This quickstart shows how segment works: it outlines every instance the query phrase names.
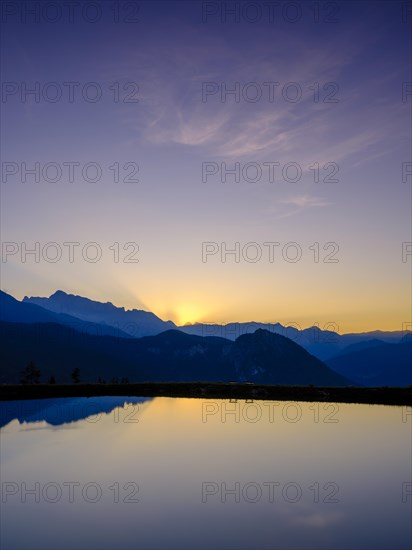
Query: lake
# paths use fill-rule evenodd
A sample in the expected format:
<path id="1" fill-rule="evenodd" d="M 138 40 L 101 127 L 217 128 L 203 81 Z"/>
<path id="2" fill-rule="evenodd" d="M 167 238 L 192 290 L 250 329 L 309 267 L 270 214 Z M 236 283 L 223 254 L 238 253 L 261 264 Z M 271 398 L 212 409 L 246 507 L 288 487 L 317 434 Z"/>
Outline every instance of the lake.
<path id="1" fill-rule="evenodd" d="M 412 548 L 412 407 L 298 402 L 209 400 L 177 398 L 93 397 L 1 402 L 1 549 L 6 550 L 206 549 L 259 549 L 391 550 Z"/>

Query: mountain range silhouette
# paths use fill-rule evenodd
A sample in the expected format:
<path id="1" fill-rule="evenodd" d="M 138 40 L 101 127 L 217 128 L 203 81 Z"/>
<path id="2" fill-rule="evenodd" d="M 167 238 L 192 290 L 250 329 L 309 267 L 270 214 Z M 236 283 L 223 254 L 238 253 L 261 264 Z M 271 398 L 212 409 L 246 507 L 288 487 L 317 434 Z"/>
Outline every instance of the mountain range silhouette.
<path id="1" fill-rule="evenodd" d="M 412 344 L 410 335 L 400 332 L 379 332 L 341 335 L 333 331 L 323 331 L 317 327 L 301 330 L 279 324 L 237 323 L 225 325 L 227 337 L 204 335 L 222 331 L 223 326 L 202 324 L 178 327 L 172 321 L 163 321 L 152 313 L 140 310 L 129 310 L 58 291 L 47 298 L 24 298 L 21 302 L 0 290 L 0 334 L 2 367 L 0 374 L 0 383 L 18 383 L 22 369 L 32 360 L 42 372 L 42 382 L 54 375 L 58 383 L 67 383 L 74 368 L 79 368 L 83 382 L 96 382 L 98 378 L 108 379 L 126 377 L 131 382 L 152 381 L 231 381 L 294 385 L 340 386 L 347 385 L 410 385 L 412 381 Z"/>

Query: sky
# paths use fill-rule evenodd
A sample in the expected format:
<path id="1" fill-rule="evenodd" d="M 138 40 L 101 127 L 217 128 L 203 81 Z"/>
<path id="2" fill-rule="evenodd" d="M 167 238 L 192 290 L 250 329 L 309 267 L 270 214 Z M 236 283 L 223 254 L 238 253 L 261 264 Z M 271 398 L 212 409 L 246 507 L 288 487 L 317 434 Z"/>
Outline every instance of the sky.
<path id="1" fill-rule="evenodd" d="M 290 323 L 303 327 L 333 323 L 339 332 L 404 329 L 412 324 L 411 130 L 412 96 L 412 7 L 407 2 L 216 2 L 155 0 L 150 2 L 2 2 L 1 106 L 1 289 L 20 299 L 26 296 L 47 296 L 59 289 L 119 306 L 149 310 L 176 323 L 253 321 Z"/>

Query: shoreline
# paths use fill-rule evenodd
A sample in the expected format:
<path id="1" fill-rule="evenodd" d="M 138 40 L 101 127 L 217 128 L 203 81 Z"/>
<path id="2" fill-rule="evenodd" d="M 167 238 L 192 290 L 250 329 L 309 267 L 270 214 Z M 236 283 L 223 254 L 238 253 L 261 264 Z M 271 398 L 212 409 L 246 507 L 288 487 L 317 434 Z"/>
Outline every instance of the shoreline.
<path id="1" fill-rule="evenodd" d="M 412 387 L 399 388 L 391 387 L 368 388 L 358 387 L 326 387 L 266 385 L 242 383 L 196 382 L 144 382 L 146 383 L 112 384 L 66 384 L 0 385 L 0 401 L 76 397 L 119 396 L 164 397 L 234 399 L 270 400 L 291 401 L 328 402 L 393 405 L 412 405 Z"/>

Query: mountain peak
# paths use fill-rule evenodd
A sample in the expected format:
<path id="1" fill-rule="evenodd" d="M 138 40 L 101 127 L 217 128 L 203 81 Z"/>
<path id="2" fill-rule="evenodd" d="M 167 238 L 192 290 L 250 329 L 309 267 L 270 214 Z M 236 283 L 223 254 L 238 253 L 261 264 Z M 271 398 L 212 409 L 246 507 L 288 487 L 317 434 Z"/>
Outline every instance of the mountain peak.
<path id="1" fill-rule="evenodd" d="M 111 302 L 100 302 L 89 298 L 67 293 L 61 290 L 58 290 L 48 298 L 34 297 L 29 298 L 25 297 L 24 302 L 34 304 L 40 306 L 45 309 L 57 313 L 63 313 L 77 318 L 83 321 L 88 322 L 101 324 L 118 329 L 132 337 L 139 337 L 157 334 L 170 328 L 175 328 L 174 323 L 169 322 L 165 322 L 152 313 L 142 310 L 127 310 L 123 307 L 117 307 Z"/>
<path id="2" fill-rule="evenodd" d="M 229 353 L 229 357 L 235 366 L 238 378 L 242 380 L 250 380 L 256 383 L 271 383 L 290 384 L 345 385 L 344 379 L 332 371 L 323 363 L 299 345 L 283 335 L 259 327 L 254 333 L 243 334 L 236 339 Z"/>
<path id="3" fill-rule="evenodd" d="M 259 328 L 252 333 L 246 333 L 240 336 L 236 340 L 236 342 L 243 341 L 249 341 L 247 342 L 255 341 L 260 343 L 263 342 L 274 343 L 278 341 L 283 341 L 292 342 L 291 340 L 280 334 L 261 328 Z"/>
<path id="4" fill-rule="evenodd" d="M 55 297 L 65 296 L 69 296 L 70 295 L 61 290 L 58 290 L 54 292 L 54 293 L 50 295 L 50 298 Z"/>

